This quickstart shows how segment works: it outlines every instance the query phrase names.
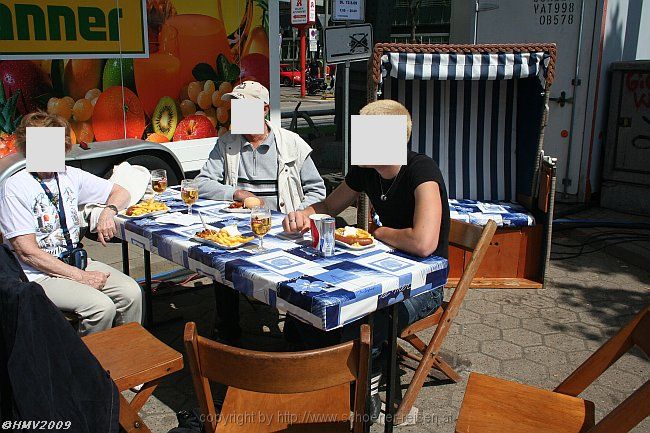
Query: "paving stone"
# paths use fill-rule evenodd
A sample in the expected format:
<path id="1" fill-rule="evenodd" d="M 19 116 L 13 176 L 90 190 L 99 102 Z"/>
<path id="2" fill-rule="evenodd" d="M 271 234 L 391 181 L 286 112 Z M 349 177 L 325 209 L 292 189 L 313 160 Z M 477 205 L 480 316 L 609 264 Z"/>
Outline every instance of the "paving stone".
<path id="1" fill-rule="evenodd" d="M 567 323 L 576 322 L 578 317 L 574 312 L 567 310 L 563 308 L 556 307 L 552 308 L 546 308 L 540 309 L 540 313 L 541 317 L 548 319 L 555 322 L 562 323 Z"/>
<path id="2" fill-rule="evenodd" d="M 481 352 L 485 354 L 493 357 L 500 360 L 513 359 L 520 358 L 522 355 L 522 351 L 521 347 L 503 340 L 496 340 L 494 341 L 486 341 L 481 344 Z"/>
<path id="3" fill-rule="evenodd" d="M 535 346 L 531 347 L 527 347 L 522 350 L 525 358 L 545 366 L 554 366 L 567 363 L 567 358 L 564 352 L 545 346 Z"/>
<path id="4" fill-rule="evenodd" d="M 499 329 L 483 324 L 468 324 L 463 326 L 463 335 L 467 336 L 476 340 L 484 341 L 497 339 L 501 337 L 501 332 Z"/>
<path id="5" fill-rule="evenodd" d="M 510 342 L 522 347 L 534 346 L 542 344 L 542 336 L 535 332 L 520 328 L 515 329 L 511 329 L 503 330 L 503 339 Z"/>
<path id="6" fill-rule="evenodd" d="M 522 300 L 523 304 L 536 308 L 550 308 L 556 306 L 555 300 L 552 298 L 542 296 L 538 294 L 536 295 L 532 295 L 527 297 Z"/>
<path id="7" fill-rule="evenodd" d="M 589 358 L 595 351 L 589 350 L 584 350 L 582 351 L 572 352 L 566 353 L 568 362 L 569 366 L 570 365 L 575 369 Z"/>
<path id="8" fill-rule="evenodd" d="M 500 312 L 500 305 L 496 303 L 487 301 L 482 299 L 483 300 L 465 300 L 463 303 L 463 309 L 469 310 L 477 313 L 482 314 L 496 313 Z"/>
<path id="9" fill-rule="evenodd" d="M 445 349 L 451 352 L 460 353 L 467 353 L 478 352 L 479 346 L 479 342 L 465 335 L 456 335 L 452 338 L 445 339 L 444 345 Z"/>
<path id="10" fill-rule="evenodd" d="M 483 317 L 483 323 L 487 325 L 495 327 L 503 330 L 504 329 L 516 328 L 520 327 L 520 321 L 518 318 L 514 317 L 501 313 L 497 313 L 493 314 L 488 314 Z"/>
<path id="11" fill-rule="evenodd" d="M 506 360 L 501 362 L 502 370 L 502 374 L 519 382 L 534 386 L 540 386 L 543 380 L 548 379 L 548 372 L 545 366 L 527 359 L 523 359 Z"/>
<path id="12" fill-rule="evenodd" d="M 562 324 L 557 323 L 543 318 L 537 317 L 529 319 L 522 320 L 522 324 L 524 328 L 541 334 L 553 334 L 567 330 L 567 326 Z"/>
<path id="13" fill-rule="evenodd" d="M 648 373 L 650 370 L 650 364 L 647 359 L 637 347 L 631 351 L 625 356 L 621 357 L 614 365 L 614 367 L 626 372 L 642 376 L 646 374 L 646 377 L 650 376 Z"/>
<path id="14" fill-rule="evenodd" d="M 471 363 L 470 370 L 491 375 L 500 375 L 500 361 L 497 359 L 483 353 L 473 353 L 471 357 Z"/>
<path id="15" fill-rule="evenodd" d="M 553 334 L 544 336 L 544 342 L 548 347 L 555 348 L 567 352 L 571 352 L 580 351 L 585 349 L 585 344 L 584 340 L 569 335 L 563 334 Z"/>
<path id="16" fill-rule="evenodd" d="M 521 304 L 506 304 L 502 306 L 502 312 L 513 317 L 524 319 L 539 317 L 539 309 Z"/>
<path id="17" fill-rule="evenodd" d="M 477 323 L 481 323 L 482 318 L 481 314 L 461 307 L 461 309 L 458 315 L 454 321 L 455 323 L 462 324 Z"/>

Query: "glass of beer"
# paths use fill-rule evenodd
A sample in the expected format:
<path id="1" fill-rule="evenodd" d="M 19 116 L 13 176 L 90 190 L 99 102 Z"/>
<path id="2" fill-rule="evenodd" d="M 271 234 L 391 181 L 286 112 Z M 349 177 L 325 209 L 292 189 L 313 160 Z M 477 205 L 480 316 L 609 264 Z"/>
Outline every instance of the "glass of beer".
<path id="1" fill-rule="evenodd" d="M 271 211 L 263 207 L 254 207 L 251 211 L 251 228 L 254 234 L 259 237 L 259 241 L 258 248 L 253 251 L 255 253 L 261 253 L 267 251 L 263 246 L 263 238 L 265 234 L 267 234 L 271 227 Z"/>
<path id="2" fill-rule="evenodd" d="M 181 197 L 182 199 L 188 207 L 188 215 L 192 215 L 192 205 L 198 200 L 199 196 L 198 185 L 196 181 L 192 179 L 186 179 L 181 181 Z"/>
<path id="3" fill-rule="evenodd" d="M 151 171 L 151 178 L 152 188 L 156 194 L 162 194 L 166 190 L 168 182 L 167 178 L 167 174 L 165 169 L 156 169 Z"/>

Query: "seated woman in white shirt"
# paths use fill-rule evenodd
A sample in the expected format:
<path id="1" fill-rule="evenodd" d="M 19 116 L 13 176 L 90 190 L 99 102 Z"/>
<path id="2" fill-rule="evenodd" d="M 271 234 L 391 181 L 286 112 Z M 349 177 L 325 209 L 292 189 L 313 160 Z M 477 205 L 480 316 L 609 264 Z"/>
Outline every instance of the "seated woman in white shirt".
<path id="1" fill-rule="evenodd" d="M 85 269 L 68 264 L 60 259 L 67 252 L 79 246 L 80 228 L 79 206 L 89 203 L 102 203 L 106 206 L 100 215 L 97 227 L 98 239 L 103 245 L 117 234 L 113 218 L 119 210 L 125 208 L 130 198 L 127 190 L 106 180 L 74 167 L 66 167 L 64 171 L 56 173 L 32 173 L 22 170 L 7 179 L 0 187 L 0 231 L 4 237 L 4 241 L 15 253 L 28 279 L 41 285 L 49 299 L 63 311 L 73 311 L 81 316 L 80 333 L 84 335 L 110 328 L 115 325 L 131 322 L 141 322 L 142 310 L 142 291 L 134 280 L 108 265 L 89 259 Z M 19 151 L 26 155 L 26 127 L 66 127 L 66 153 L 72 149 L 69 123 L 60 117 L 42 112 L 35 112 L 25 116 L 16 132 L 16 144 Z"/>

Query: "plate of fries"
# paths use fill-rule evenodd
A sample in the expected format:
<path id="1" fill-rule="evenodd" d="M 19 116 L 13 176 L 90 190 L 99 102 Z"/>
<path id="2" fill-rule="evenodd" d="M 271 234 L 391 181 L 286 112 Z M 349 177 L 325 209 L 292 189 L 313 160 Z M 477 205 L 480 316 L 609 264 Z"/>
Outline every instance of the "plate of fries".
<path id="1" fill-rule="evenodd" d="M 244 207 L 244 206 L 243 202 L 241 202 L 233 201 L 228 207 L 221 209 L 225 212 L 232 213 L 242 213 L 246 214 L 251 212 L 251 209 Z"/>
<path id="2" fill-rule="evenodd" d="M 244 236 L 237 231 L 236 227 L 232 226 L 220 229 L 214 228 L 205 229 L 196 233 L 192 239 L 198 242 L 224 249 L 234 249 L 242 246 L 248 243 L 254 239 L 254 237 Z"/>
<path id="3" fill-rule="evenodd" d="M 119 215 L 123 217 L 131 219 L 148 217 L 160 215 L 165 213 L 169 211 L 168 206 L 164 203 L 153 200 L 145 200 L 147 201 L 142 201 L 120 212 Z"/>

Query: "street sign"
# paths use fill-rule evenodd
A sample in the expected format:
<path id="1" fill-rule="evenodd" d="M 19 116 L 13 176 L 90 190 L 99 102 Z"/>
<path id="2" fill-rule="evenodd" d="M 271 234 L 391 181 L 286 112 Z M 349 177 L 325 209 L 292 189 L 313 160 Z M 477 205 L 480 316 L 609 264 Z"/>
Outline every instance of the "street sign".
<path id="1" fill-rule="evenodd" d="M 373 48 L 372 39 L 372 26 L 369 24 L 361 24 L 357 25 L 329 27 L 325 29 L 326 59 L 327 63 L 340 63 L 366 60 L 371 57 Z"/>
<path id="2" fill-rule="evenodd" d="M 365 21 L 365 0 L 334 0 L 333 21 Z"/>
<path id="3" fill-rule="evenodd" d="M 310 28 L 309 31 L 309 39 L 312 40 L 317 40 L 319 32 L 318 29 L 314 28 Z"/>
<path id="4" fill-rule="evenodd" d="M 318 51 L 318 41 L 315 39 L 310 39 L 309 42 L 309 50 L 310 52 L 314 52 Z"/>
<path id="5" fill-rule="evenodd" d="M 315 22 L 316 18 L 316 5 L 315 0 L 291 0 L 291 25 L 306 25 Z"/>

